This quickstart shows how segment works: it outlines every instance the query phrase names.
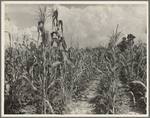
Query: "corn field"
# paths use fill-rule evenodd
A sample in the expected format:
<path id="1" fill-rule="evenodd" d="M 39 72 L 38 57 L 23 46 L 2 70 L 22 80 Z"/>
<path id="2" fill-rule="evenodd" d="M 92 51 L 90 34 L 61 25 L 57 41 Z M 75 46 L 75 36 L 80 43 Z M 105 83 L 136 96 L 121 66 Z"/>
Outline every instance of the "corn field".
<path id="1" fill-rule="evenodd" d="M 92 48 L 89 47 L 82 49 L 78 46 L 72 45 L 66 49 L 67 45 L 63 33 L 63 26 L 61 23 L 64 19 L 53 19 L 55 10 L 50 7 L 51 11 L 47 12 L 48 8 L 46 7 L 42 8 L 41 7 L 37 10 L 38 18 L 39 38 L 42 38 L 42 42 L 37 41 L 24 36 L 22 43 L 16 44 L 16 46 L 12 48 L 11 39 L 12 35 L 10 32 L 6 32 L 9 36 L 10 42 L 10 46 L 5 49 L 4 90 L 4 114 L 71 114 L 74 108 L 73 104 L 77 104 L 83 101 L 88 104 L 92 105 L 90 114 L 129 114 L 131 108 L 139 108 L 143 115 L 147 113 L 147 44 L 143 43 L 134 44 L 134 40 L 135 36 L 132 34 L 128 34 L 128 37 L 123 37 L 123 32 L 119 32 L 119 25 L 117 25 L 108 38 L 109 42 L 107 46 L 100 46 Z M 47 20 L 52 18 L 51 38 L 46 36 L 45 26 L 44 25 Z M 90 87 L 95 87 L 95 93 L 89 97 L 91 90 L 87 89 Z M 57 31 L 61 31 L 61 34 L 57 34 Z M 58 45 L 54 47 L 53 42 Z M 123 40 L 118 43 L 119 39 Z M 52 37 L 54 33 L 56 37 Z M 78 112 L 73 114 L 79 114 Z"/>

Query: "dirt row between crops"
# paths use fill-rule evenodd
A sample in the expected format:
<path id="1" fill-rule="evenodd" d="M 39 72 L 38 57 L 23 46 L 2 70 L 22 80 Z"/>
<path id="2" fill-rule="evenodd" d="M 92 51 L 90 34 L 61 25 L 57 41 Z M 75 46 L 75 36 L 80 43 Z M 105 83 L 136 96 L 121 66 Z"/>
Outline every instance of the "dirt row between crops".
<path id="1" fill-rule="evenodd" d="M 94 105 L 93 104 L 89 104 L 89 101 L 97 95 L 96 90 L 98 85 L 100 81 L 100 78 L 98 78 L 96 79 L 90 83 L 90 85 L 86 90 L 81 93 L 82 95 L 81 99 L 79 100 L 75 100 L 71 102 L 71 103 L 66 106 L 69 108 L 70 108 L 70 110 L 69 114 L 93 114 Z"/>
<path id="2" fill-rule="evenodd" d="M 82 98 L 78 100 L 75 100 L 68 104 L 67 107 L 71 109 L 70 110 L 69 113 L 66 114 L 79 114 L 77 115 L 81 114 L 79 115 L 84 114 L 84 115 L 87 114 L 93 114 L 94 116 L 93 110 L 94 112 L 94 105 L 89 103 L 90 100 L 96 96 L 97 96 L 96 90 L 98 85 L 100 82 L 100 78 L 98 78 L 93 81 L 92 82 L 89 87 L 90 88 L 88 88 L 84 91 L 80 94 L 82 94 Z M 128 115 L 136 115 L 143 114 L 143 113 L 139 108 L 135 107 L 129 107 L 129 110 L 128 108 L 126 112 L 127 114 Z M 131 104 L 133 104 L 132 102 Z"/>

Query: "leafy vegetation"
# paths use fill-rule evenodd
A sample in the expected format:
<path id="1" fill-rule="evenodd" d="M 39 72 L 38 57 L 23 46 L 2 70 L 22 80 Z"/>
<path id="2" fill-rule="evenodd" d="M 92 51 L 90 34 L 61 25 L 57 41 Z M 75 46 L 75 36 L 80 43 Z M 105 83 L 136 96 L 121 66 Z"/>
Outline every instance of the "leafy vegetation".
<path id="1" fill-rule="evenodd" d="M 116 45 L 118 39 L 121 34 L 121 32 L 117 32 L 116 28 L 116 33 L 111 35 L 110 38 L 110 43 L 109 43 L 107 48 L 105 48 L 103 52 L 105 54 L 101 57 L 102 62 L 97 69 L 102 75 L 101 74 L 100 84 L 97 89 L 98 95 L 91 102 L 96 99 L 95 107 L 95 111 L 96 113 L 105 114 L 110 114 L 125 113 L 122 111 L 127 111 L 125 110 L 128 106 L 124 104 L 127 100 L 128 99 L 130 99 L 124 94 L 130 94 L 132 95 L 134 104 L 140 104 L 140 106 L 144 106 L 141 108 L 145 109 L 146 107 L 146 96 L 147 86 L 146 88 L 147 83 L 145 73 L 146 75 L 146 58 L 142 58 L 137 58 L 138 52 L 140 52 L 145 49 L 145 53 L 139 53 L 141 54 L 145 57 L 146 55 L 146 45 L 141 43 L 139 46 L 135 45 L 133 45 L 134 42 L 130 40 L 125 41 L 123 37 L 123 41 Z M 144 65 L 140 65 L 141 61 L 144 62 Z M 120 111 L 121 107 L 124 107 L 124 110 Z M 141 47 L 141 45 L 144 45 L 141 50 L 140 45 Z"/>
<path id="2" fill-rule="evenodd" d="M 123 37 L 122 32 L 118 32 L 118 25 L 115 32 L 114 30 L 110 38 L 109 44 L 106 48 L 102 46 L 94 48 L 79 49 L 79 43 L 77 46 L 73 45 L 67 50 L 69 51 L 60 50 L 56 47 L 50 45 L 46 46 L 42 42 L 39 46 L 37 41 L 32 41 L 28 37 L 24 37 L 22 44 L 18 44 L 16 47 L 11 47 L 11 44 L 9 48 L 5 49 L 5 104 L 4 102 L 5 111 L 4 109 L 5 114 L 22 114 L 26 113 L 41 114 L 65 114 L 69 112 L 69 108 L 67 108 L 67 104 L 75 99 L 77 100 L 81 97 L 83 92 L 87 89 L 90 84 L 95 78 L 100 77 L 100 83 L 97 87 L 97 91 L 98 95 L 89 102 L 94 104 L 94 114 L 122 114 L 129 106 L 125 105 L 125 101 L 129 98 L 125 94 L 131 94 L 135 103 L 135 105 L 140 106 L 145 110 L 147 105 L 147 92 L 147 53 L 146 44 L 141 43 L 135 46 L 131 35 L 129 35 L 128 40 L 123 39 L 120 43 L 118 43 L 119 39 Z M 40 20 L 47 19 L 49 14 L 46 14 L 46 6 L 43 13 L 41 7 L 38 12 Z M 33 109 L 31 110 L 22 111 L 28 106 Z M 11 34 L 9 33 L 10 38 L 10 42 L 11 42 Z M 123 110 L 121 106 L 126 106 Z"/>

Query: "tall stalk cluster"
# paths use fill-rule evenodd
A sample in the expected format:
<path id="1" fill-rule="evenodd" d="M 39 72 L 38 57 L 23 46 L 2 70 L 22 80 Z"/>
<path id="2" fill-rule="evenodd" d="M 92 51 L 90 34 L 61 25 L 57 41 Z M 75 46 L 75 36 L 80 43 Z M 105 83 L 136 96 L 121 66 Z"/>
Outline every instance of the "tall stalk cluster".
<path id="1" fill-rule="evenodd" d="M 123 39 L 119 44 L 118 40 L 123 36 L 121 32 L 118 32 L 118 25 L 115 32 L 114 30 L 111 36 L 109 36 L 110 40 L 108 44 L 108 47 L 100 50 L 101 54 L 99 57 L 100 62 L 93 62 L 96 63 L 95 69 L 96 67 L 97 72 L 101 73 L 100 80 L 100 84 L 98 87 L 97 91 L 99 94 L 96 99 L 97 99 L 96 103 L 95 104 L 95 112 L 98 113 L 102 113 L 115 114 L 120 112 L 121 107 L 119 107 L 120 104 L 128 109 L 127 107 L 129 107 L 122 101 L 127 101 L 129 105 L 130 104 L 132 104 L 126 99 L 129 99 L 127 95 L 130 94 L 133 98 L 133 105 L 134 107 L 139 105 L 140 104 L 145 110 L 146 102 L 146 84 L 141 82 L 146 82 L 145 69 L 146 71 L 146 59 L 144 58 L 146 54 L 146 52 L 141 54 L 140 52 L 146 48 L 144 46 L 141 51 L 140 46 L 145 44 L 140 44 L 139 46 L 135 45 L 133 45 L 135 36 L 131 34 L 128 35 L 128 41 L 124 36 Z M 140 62 L 139 64 L 136 62 Z M 143 57 L 140 56 L 143 55 Z"/>

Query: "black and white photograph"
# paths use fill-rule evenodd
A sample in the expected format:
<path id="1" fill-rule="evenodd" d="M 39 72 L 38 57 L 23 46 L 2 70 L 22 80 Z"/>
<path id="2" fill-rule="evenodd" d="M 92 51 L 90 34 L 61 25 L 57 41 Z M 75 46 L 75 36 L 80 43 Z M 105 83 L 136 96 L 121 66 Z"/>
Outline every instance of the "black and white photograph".
<path id="1" fill-rule="evenodd" d="M 1 115 L 5 117 L 34 117 L 55 116 L 63 117 L 67 116 L 80 117 L 105 117 L 109 116 L 114 117 L 118 116 L 121 117 L 138 117 L 149 116 L 149 72 L 148 68 L 149 46 L 148 40 L 149 36 L 149 20 L 148 1 L 63 1 L 2 1 L 1 4 L 1 86 Z"/>

